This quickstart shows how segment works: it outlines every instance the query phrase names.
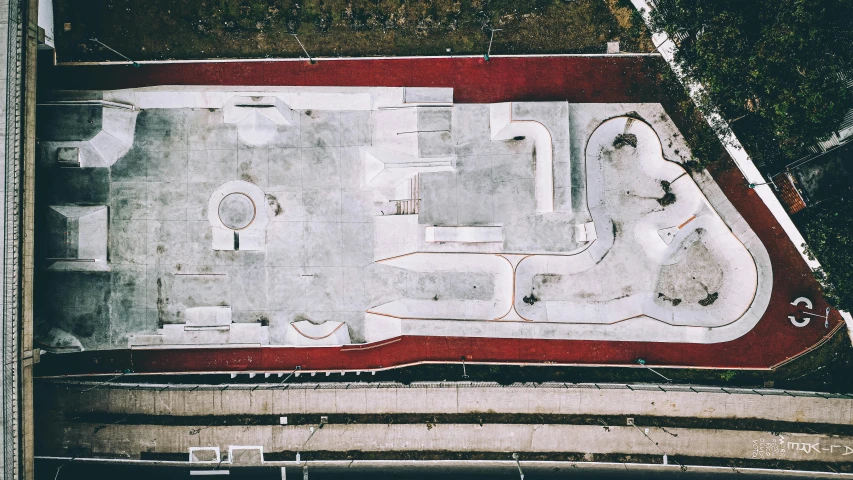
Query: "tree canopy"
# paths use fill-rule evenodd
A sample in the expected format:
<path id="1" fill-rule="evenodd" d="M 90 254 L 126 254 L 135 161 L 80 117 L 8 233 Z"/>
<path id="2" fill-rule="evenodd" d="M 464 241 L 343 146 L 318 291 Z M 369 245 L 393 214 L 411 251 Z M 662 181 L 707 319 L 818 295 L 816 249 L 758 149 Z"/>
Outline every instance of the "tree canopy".
<path id="1" fill-rule="evenodd" d="M 814 274 L 823 286 L 824 296 L 836 307 L 847 310 L 853 310 L 853 247 L 853 206 L 853 185 L 831 199 L 809 209 L 800 214 L 799 222 L 808 243 L 807 250 L 810 256 L 819 260 L 823 266 Z"/>
<path id="2" fill-rule="evenodd" d="M 688 77 L 703 84 L 707 90 L 706 102 L 719 108 L 738 134 L 738 128 L 749 124 L 754 141 L 744 141 L 749 151 L 751 143 L 763 152 L 749 152 L 759 156 L 769 151 L 763 148 L 772 143 L 773 156 L 780 152 L 785 158 L 799 155 L 804 148 L 834 131 L 847 111 L 853 107 L 853 89 L 847 87 L 845 77 L 853 80 L 853 0 L 656 0 L 657 8 L 652 11 L 652 29 L 665 31 L 678 45 L 676 61 Z"/>

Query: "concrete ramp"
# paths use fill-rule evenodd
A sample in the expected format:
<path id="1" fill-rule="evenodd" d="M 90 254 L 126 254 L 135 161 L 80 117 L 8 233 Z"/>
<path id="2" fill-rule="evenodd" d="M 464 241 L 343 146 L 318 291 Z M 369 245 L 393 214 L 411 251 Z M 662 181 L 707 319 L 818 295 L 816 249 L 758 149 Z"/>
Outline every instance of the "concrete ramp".
<path id="1" fill-rule="evenodd" d="M 58 271 L 110 271 L 107 259 L 108 229 L 108 208 L 104 206 L 75 206 L 51 206 L 49 210 L 48 221 L 50 232 L 48 255 L 46 259 L 49 270 Z"/>
<path id="2" fill-rule="evenodd" d="M 547 127 L 541 123 L 531 120 L 521 120 L 513 119 L 513 105 L 510 101 L 506 103 L 492 104 L 490 108 L 491 140 L 510 140 L 516 138 L 528 138 L 533 140 L 535 146 L 536 158 L 534 173 L 536 209 L 536 213 L 548 213 L 554 211 L 554 178 L 553 169 L 554 159 L 551 133 Z"/>
<path id="3" fill-rule="evenodd" d="M 319 346 L 346 345 L 351 344 L 348 327 L 344 322 L 328 321 L 321 324 L 315 324 L 303 319 L 302 321 L 290 323 L 285 334 L 285 344 L 300 346 Z"/>
<path id="4" fill-rule="evenodd" d="M 226 306 L 195 307 L 185 310 L 186 323 L 178 324 L 166 324 L 153 335 L 131 335 L 128 339 L 128 348 L 207 348 L 220 346 L 239 347 L 261 346 L 269 344 L 269 327 L 258 323 L 231 323 L 231 307 Z"/>
<path id="5" fill-rule="evenodd" d="M 78 153 L 79 165 L 69 165 L 84 168 L 105 168 L 111 166 L 129 151 L 133 144 L 138 110 L 127 108 L 119 108 L 108 106 L 101 106 L 102 111 L 102 124 L 100 129 L 93 137 L 59 141 L 52 141 L 48 138 L 41 142 L 47 156 L 42 160 L 48 164 L 55 164 L 59 162 L 59 149 L 77 148 Z M 80 108 L 77 106 L 69 105 L 55 108 Z"/>

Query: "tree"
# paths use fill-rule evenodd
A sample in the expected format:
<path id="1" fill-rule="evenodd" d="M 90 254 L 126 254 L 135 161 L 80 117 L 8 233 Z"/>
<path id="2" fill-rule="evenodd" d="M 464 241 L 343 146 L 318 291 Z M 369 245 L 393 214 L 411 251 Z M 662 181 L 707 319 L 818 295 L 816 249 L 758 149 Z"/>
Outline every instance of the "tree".
<path id="1" fill-rule="evenodd" d="M 847 310 L 853 310 L 853 247 L 853 206 L 853 185 L 836 196 L 801 213 L 798 222 L 807 241 L 807 252 L 811 258 L 816 258 L 823 264 L 815 273 L 816 278 L 822 284 L 825 298 L 836 307 Z"/>
<path id="2" fill-rule="evenodd" d="M 847 111 L 853 108 L 853 88 L 847 88 L 844 73 L 849 79 L 853 73 L 853 0 L 658 0 L 651 16 L 653 30 L 663 30 L 677 42 L 678 48 L 675 60 L 689 79 L 703 84 L 708 93 L 700 108 L 712 105 L 719 108 L 744 143 L 753 156 L 763 157 L 767 164 L 776 159 L 777 152 L 788 158 L 800 155 L 804 148 L 834 131 Z"/>

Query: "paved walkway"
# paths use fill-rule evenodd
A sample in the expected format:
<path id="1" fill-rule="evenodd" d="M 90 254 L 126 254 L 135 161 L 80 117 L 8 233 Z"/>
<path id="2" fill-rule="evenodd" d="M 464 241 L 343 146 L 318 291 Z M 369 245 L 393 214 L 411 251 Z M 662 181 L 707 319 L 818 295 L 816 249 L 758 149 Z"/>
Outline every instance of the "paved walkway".
<path id="1" fill-rule="evenodd" d="M 263 385 L 254 390 L 248 385 L 235 385 L 225 390 L 216 385 L 190 386 L 164 389 L 162 385 L 139 386 L 135 384 L 97 388 L 89 382 L 56 382 L 38 384 L 38 395 L 43 411 L 102 412 L 120 414 L 195 416 L 211 415 L 338 414 L 461 414 L 483 412 L 502 414 L 616 415 L 697 419 L 754 419 L 811 424 L 853 425 L 853 398 L 796 397 L 768 391 L 756 393 L 725 393 L 721 391 L 691 391 L 684 387 L 668 386 L 669 391 L 655 390 L 596 388 L 570 388 L 542 385 L 536 387 L 447 384 L 382 385 L 380 389 L 374 384 L 321 384 Z"/>
<path id="2" fill-rule="evenodd" d="M 753 190 L 748 189 L 741 173 L 732 163 L 723 163 L 710 170 L 715 180 L 766 247 L 773 266 L 774 282 L 770 305 L 754 330 L 731 342 L 701 345 L 647 342 L 556 340 L 490 339 L 447 337 L 402 337 L 371 345 L 358 345 L 335 348 L 270 348 L 152 351 L 114 350 L 44 357 L 38 371 L 42 376 L 132 370 L 136 372 L 288 371 L 299 365 L 304 370 L 367 370 L 425 362 L 457 362 L 463 356 L 470 362 L 548 363 L 598 365 L 630 365 L 642 358 L 652 365 L 693 366 L 728 368 L 769 368 L 816 345 L 843 324 L 837 310 L 831 313 L 828 328 L 818 317 L 802 328 L 794 327 L 787 317 L 799 313 L 789 302 L 803 295 L 814 301 L 814 311 L 822 312 L 827 305 L 808 266 L 764 203 Z M 348 85 L 453 87 L 455 102 L 481 102 L 555 100 L 574 102 L 667 102 L 656 83 L 656 72 L 667 66 L 657 57 L 548 57 L 494 58 L 489 63 L 477 58 L 431 59 L 352 60 L 320 61 L 315 66 L 302 62 L 188 63 L 145 66 L 139 69 L 123 66 L 57 67 L 55 72 L 43 72 L 41 78 L 51 78 L 53 88 L 121 88 L 163 84 Z"/>
<path id="3" fill-rule="evenodd" d="M 229 446 L 262 446 L 265 452 L 442 452 L 551 452 L 595 454 L 615 454 L 750 459 L 759 454 L 762 460 L 811 461 L 847 463 L 853 454 L 853 437 L 806 434 L 794 436 L 769 432 L 650 427 L 648 433 L 639 427 L 536 424 L 435 424 L 384 424 L 327 425 L 312 437 L 308 426 L 235 426 L 107 425 L 62 422 L 55 424 L 61 431 L 41 432 L 38 455 L 65 456 L 69 445 L 91 448 L 92 456 L 139 458 L 140 453 L 188 453 L 190 447 L 219 447 L 220 451 L 228 451 Z M 201 429 L 195 436 L 190 432 Z"/>

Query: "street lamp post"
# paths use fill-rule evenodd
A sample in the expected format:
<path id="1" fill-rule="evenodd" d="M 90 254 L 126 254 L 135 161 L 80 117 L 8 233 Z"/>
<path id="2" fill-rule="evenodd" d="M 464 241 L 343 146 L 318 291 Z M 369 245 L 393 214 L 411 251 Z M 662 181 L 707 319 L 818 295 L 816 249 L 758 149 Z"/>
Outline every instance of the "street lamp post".
<path id="1" fill-rule="evenodd" d="M 634 427 L 638 431 L 646 438 L 655 445 L 658 450 L 663 454 L 663 459 L 664 465 L 668 464 L 668 455 L 665 450 L 662 449 L 658 443 L 651 439 L 648 434 L 649 430 L 648 427 L 642 430 L 632 422 L 629 424 Z M 675 459 L 675 463 L 676 463 L 683 468 L 685 467 Z"/>
<path id="2" fill-rule="evenodd" d="M 671 382 L 672 380 L 646 365 L 646 363 L 644 359 L 639 359 L 638 358 L 637 363 L 646 368 L 654 373 L 659 376 L 665 379 L 666 381 Z"/>
<path id="3" fill-rule="evenodd" d="M 491 33 L 488 47 L 487 52 L 484 57 L 486 61 L 490 61 L 490 52 L 493 41 L 495 31 L 500 31 L 503 29 L 498 29 L 490 28 Z"/>
<path id="4" fill-rule="evenodd" d="M 512 453 L 512 457 L 515 461 L 519 472 L 520 478 L 520 480 L 524 480 L 524 476 L 520 463 L 519 459 L 519 455 L 516 453 Z"/>
<path id="5" fill-rule="evenodd" d="M 301 47 L 308 58 L 310 64 L 315 64 L 316 62 L 310 55 L 305 47 L 299 39 L 297 34 L 293 33 L 294 34 L 290 34 L 295 38 L 299 45 Z"/>
<path id="6" fill-rule="evenodd" d="M 59 476 L 60 470 L 74 459 L 72 457 L 72 459 L 65 463 L 64 463 L 57 468 L 54 480 L 57 480 Z"/>
<path id="7" fill-rule="evenodd" d="M 310 434 L 308 437 L 299 449 L 296 454 L 296 462 L 300 461 L 300 453 L 315 434 L 327 424 L 328 420 L 326 416 L 321 416 L 320 421 L 317 426 L 317 428 L 311 426 L 309 432 L 310 430 Z"/>
<path id="8" fill-rule="evenodd" d="M 125 55 L 112 48 L 100 41 L 96 38 L 90 38 L 90 41 L 97 43 L 121 57 L 130 62 L 133 67 L 139 68 L 141 65 L 131 59 Z"/>
<path id="9" fill-rule="evenodd" d="M 748 183 L 748 187 L 749 189 L 753 189 L 759 186 L 766 185 L 772 185 L 774 189 L 778 190 L 777 186 L 776 186 L 771 177 L 770 181 L 759 183 Z"/>
<path id="10" fill-rule="evenodd" d="M 288 376 L 283 379 L 279 384 L 280 385 L 284 384 L 286 381 L 298 371 L 301 370 L 301 366 L 297 365 L 294 370 L 289 373 Z"/>
<path id="11" fill-rule="evenodd" d="M 125 375 L 129 373 L 127 372 L 123 372 L 120 374 L 112 377 L 104 381 L 99 383 L 94 386 L 80 391 L 79 393 L 84 393 L 93 390 L 99 389 L 108 384 L 113 380 L 117 379 L 124 376 Z"/>
<path id="12" fill-rule="evenodd" d="M 826 307 L 825 311 L 825 315 L 821 315 L 800 310 L 802 314 L 817 317 L 826 319 L 825 320 L 825 328 L 829 328 L 829 316 L 831 309 L 830 307 Z"/>

